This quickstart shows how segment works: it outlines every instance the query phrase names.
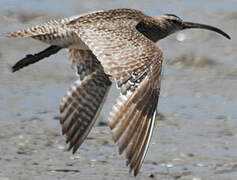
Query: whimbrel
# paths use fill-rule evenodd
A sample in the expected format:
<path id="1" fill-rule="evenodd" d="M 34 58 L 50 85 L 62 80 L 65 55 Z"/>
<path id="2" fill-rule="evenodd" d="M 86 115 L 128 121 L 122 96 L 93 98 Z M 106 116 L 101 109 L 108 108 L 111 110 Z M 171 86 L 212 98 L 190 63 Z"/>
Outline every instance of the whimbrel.
<path id="1" fill-rule="evenodd" d="M 120 155 L 126 149 L 126 154 L 127 164 L 136 177 L 140 169 L 149 145 L 156 116 L 156 111 L 160 89 L 160 77 L 163 58 L 161 49 L 154 43 L 177 31 L 193 28 L 199 28 L 214 31 L 230 39 L 230 36 L 218 28 L 207 25 L 188 22 L 184 21 L 175 15 L 169 14 L 165 14 L 154 18 L 146 15 L 140 11 L 132 9 L 116 9 L 112 10 L 100 11 L 53 21 L 24 30 L 8 33 L 8 37 L 30 37 L 41 41 L 51 45 L 50 47 L 34 55 L 28 55 L 13 66 L 13 72 L 42 59 L 56 53 L 63 48 L 67 48 L 70 60 L 77 72 L 79 78 L 73 85 L 61 102 L 60 106 L 62 133 L 66 135 L 69 148 L 75 153 L 88 135 L 102 107 L 113 80 L 121 92 L 116 104 L 113 108 L 109 118 L 109 125 L 112 131 L 113 138 L 118 146 Z"/>

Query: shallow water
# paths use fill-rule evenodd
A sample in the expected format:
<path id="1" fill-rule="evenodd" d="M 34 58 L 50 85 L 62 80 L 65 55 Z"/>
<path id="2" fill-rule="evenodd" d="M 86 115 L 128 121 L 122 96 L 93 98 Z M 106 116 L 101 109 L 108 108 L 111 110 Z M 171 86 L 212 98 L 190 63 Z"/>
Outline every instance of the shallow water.
<path id="1" fill-rule="evenodd" d="M 151 0 L 147 1 L 110 1 L 106 0 L 98 1 L 94 0 L 90 1 L 67 0 L 59 1 L 53 0 L 49 1 L 43 0 L 10 1 L 2 0 L 0 4 L 0 33 L 19 29 L 47 21 L 52 18 L 59 18 L 101 9 L 107 9 L 123 7 L 130 7 L 142 10 L 148 14 L 154 16 L 164 13 L 173 13 L 187 20 L 218 26 L 233 37 L 231 42 L 217 34 L 202 30 L 191 30 L 172 35 L 158 43 L 163 50 L 165 58 L 163 73 L 161 94 L 158 110 L 164 116 L 164 120 L 159 120 L 155 129 L 150 148 L 141 171 L 137 179 L 150 179 L 149 175 L 154 174 L 154 179 L 206 179 L 235 180 L 237 176 L 237 158 L 236 154 L 237 126 L 237 95 L 236 91 L 237 87 L 236 52 L 237 0 L 226 1 L 216 0 L 209 1 L 199 0 L 192 2 L 188 0 L 178 1 L 171 0 L 160 2 Z M 16 73 L 12 74 L 9 69 L 18 59 L 29 53 L 34 53 L 46 47 L 43 43 L 28 39 L 7 39 L 1 36 L 0 51 L 0 167 L 0 179 L 95 179 L 125 179 L 132 178 L 125 165 L 123 156 L 119 156 L 114 144 L 108 127 L 97 125 L 92 131 L 88 139 L 75 156 L 65 150 L 65 137 L 61 136 L 60 126 L 57 119 L 58 115 L 58 104 L 68 88 L 76 78 L 66 59 L 66 53 L 62 52 L 41 62 Z M 107 122 L 108 114 L 119 92 L 113 87 L 98 121 Z M 191 60 L 195 60 L 195 55 L 207 60 L 211 60 L 216 63 L 211 64 L 200 62 L 189 64 L 176 60 L 186 54 Z M 179 37 L 183 37 L 185 41 L 178 41 Z"/>

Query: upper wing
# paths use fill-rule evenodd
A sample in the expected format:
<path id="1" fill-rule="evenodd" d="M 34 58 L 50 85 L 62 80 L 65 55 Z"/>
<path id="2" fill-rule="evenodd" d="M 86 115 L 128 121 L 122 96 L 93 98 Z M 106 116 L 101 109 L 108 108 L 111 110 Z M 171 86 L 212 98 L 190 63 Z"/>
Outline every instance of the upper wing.
<path id="1" fill-rule="evenodd" d="M 60 119 L 63 134 L 66 134 L 67 138 L 67 143 L 70 143 L 69 149 L 73 148 L 73 154 L 78 149 L 85 139 L 90 131 L 104 103 L 104 101 L 109 90 L 111 85 L 111 81 L 110 81 L 108 76 L 105 74 L 101 65 L 94 55 L 90 51 L 86 51 L 74 49 L 69 49 L 69 56 L 71 61 L 73 65 L 77 70 L 78 75 L 80 76 L 80 80 L 77 80 L 67 94 L 63 99 L 60 105 L 60 112 L 62 115 Z"/>
<path id="2" fill-rule="evenodd" d="M 135 75 L 145 71 L 154 63 L 158 63 L 162 58 L 162 53 L 159 47 L 155 45 L 152 41 L 148 39 L 136 30 L 136 25 L 138 21 L 132 20 L 125 23 L 119 22 L 100 22 L 86 26 L 78 24 L 68 25 L 70 29 L 71 28 L 77 33 L 79 37 L 89 48 L 98 59 L 101 63 L 104 69 L 105 73 L 111 76 L 115 80 L 121 82 L 128 78 L 132 75 L 136 76 Z M 112 24 L 115 23 L 115 26 Z"/>
<path id="3" fill-rule="evenodd" d="M 105 73 L 111 76 L 122 90 L 122 94 L 118 102 L 114 107 L 110 119 L 110 126 L 112 130 L 113 136 L 119 147 L 120 152 L 127 148 L 127 159 L 131 170 L 134 170 L 134 175 L 137 174 L 141 166 L 147 150 L 151 136 L 155 117 L 156 108 L 158 101 L 160 85 L 160 77 L 162 61 L 162 52 L 152 41 L 148 39 L 136 30 L 136 26 L 139 21 L 136 19 L 127 19 L 124 22 L 123 18 L 117 19 L 113 16 L 112 20 L 110 19 L 98 21 L 82 26 L 83 21 L 79 20 L 67 25 L 77 33 L 79 38 L 89 47 L 101 63 L 104 68 Z"/>

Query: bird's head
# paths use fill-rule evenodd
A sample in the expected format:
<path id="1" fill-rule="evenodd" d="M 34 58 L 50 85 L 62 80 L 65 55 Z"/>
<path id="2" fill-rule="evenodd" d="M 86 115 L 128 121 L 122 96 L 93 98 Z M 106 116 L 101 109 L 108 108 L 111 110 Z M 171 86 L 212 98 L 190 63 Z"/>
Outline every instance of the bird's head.
<path id="1" fill-rule="evenodd" d="M 203 24 L 196 23 L 184 21 L 182 19 L 175 15 L 171 14 L 165 14 L 155 18 L 158 22 L 161 28 L 162 26 L 167 33 L 166 37 L 167 36 L 175 32 L 187 29 L 196 28 L 200 29 L 204 29 L 216 32 L 224 36 L 229 39 L 231 39 L 230 36 L 223 31 L 215 27 Z"/>

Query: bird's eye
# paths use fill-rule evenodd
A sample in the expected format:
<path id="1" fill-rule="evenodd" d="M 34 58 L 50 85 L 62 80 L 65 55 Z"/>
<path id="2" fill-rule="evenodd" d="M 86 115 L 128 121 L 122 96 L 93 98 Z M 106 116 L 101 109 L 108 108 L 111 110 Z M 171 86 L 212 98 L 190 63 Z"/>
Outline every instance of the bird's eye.
<path id="1" fill-rule="evenodd" d="M 174 24 L 180 24 L 180 22 L 178 20 L 174 19 L 173 19 L 170 21 Z"/>

